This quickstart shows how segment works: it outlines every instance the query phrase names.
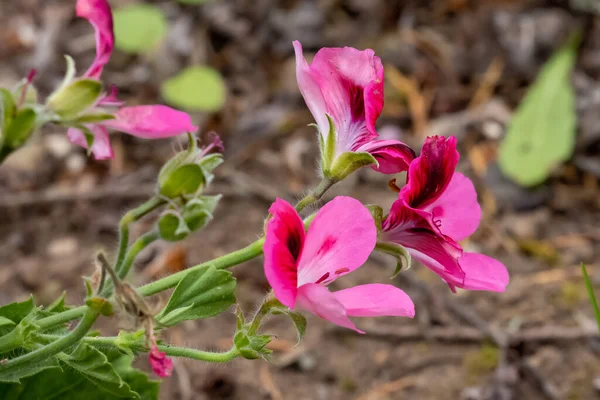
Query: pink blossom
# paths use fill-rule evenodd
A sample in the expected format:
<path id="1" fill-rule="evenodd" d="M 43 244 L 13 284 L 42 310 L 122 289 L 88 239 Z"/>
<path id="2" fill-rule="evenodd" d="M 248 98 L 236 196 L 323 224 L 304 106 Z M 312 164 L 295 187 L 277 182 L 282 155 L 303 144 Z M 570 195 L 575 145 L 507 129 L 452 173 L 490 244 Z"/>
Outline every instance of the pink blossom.
<path id="1" fill-rule="evenodd" d="M 505 267 L 501 262 L 481 254 L 464 252 L 462 248 L 457 242 L 468 237 L 477 229 L 481 216 L 481 210 L 477 200 L 477 194 L 471 181 L 463 175 L 455 171 L 459 158 L 456 148 L 456 137 L 447 138 L 435 136 L 427 138 L 420 156 L 413 160 L 409 167 L 407 183 L 401 190 L 389 213 L 382 223 L 383 240 L 397 243 L 407 248 L 412 257 L 416 259 L 443 278 L 453 291 L 457 287 L 472 290 L 504 291 L 509 281 L 509 276 Z"/>
<path id="2" fill-rule="evenodd" d="M 113 158 L 113 152 L 110 143 L 108 129 L 114 129 L 140 138 L 151 139 L 167 138 L 188 132 L 195 132 L 198 128 L 192 124 L 190 116 L 186 113 L 161 105 L 148 105 L 129 107 L 122 107 L 123 103 L 117 98 L 117 89 L 113 84 L 108 93 L 102 96 L 89 112 L 103 112 L 113 115 L 115 119 L 83 124 L 89 134 L 93 135 L 93 142 L 91 150 L 96 159 L 108 159 Z M 87 19 L 95 29 L 96 45 L 96 58 L 84 76 L 85 78 L 99 79 L 104 66 L 109 60 L 114 47 L 113 21 L 110 6 L 106 0 L 78 0 L 76 7 L 77 15 Z M 68 131 L 68 136 L 71 142 L 85 148 L 89 147 L 83 130 L 71 127 Z"/>
<path id="3" fill-rule="evenodd" d="M 301 42 L 293 41 L 296 59 L 296 74 L 299 88 L 325 142 L 330 131 L 330 126 L 327 115 L 331 118 L 337 132 L 335 153 L 336 157 L 345 152 L 368 152 L 377 160 L 379 165 L 372 168 L 383 173 L 394 173 L 405 171 L 415 154 L 408 146 L 398 140 L 377 140 L 378 134 L 375 129 L 376 120 L 380 116 L 384 102 L 384 71 L 380 58 L 374 55 L 374 51 L 369 49 L 362 51 L 350 47 L 338 48 L 324 48 L 318 51 L 310 67 L 303 56 Z"/>
<path id="4" fill-rule="evenodd" d="M 278 300 L 289 308 L 301 307 L 326 320 L 362 333 L 348 317 L 387 316 L 414 316 L 414 305 L 410 299 L 403 291 L 392 285 L 378 284 L 359 285 L 348 289 L 332 292 L 327 288 L 328 284 L 360 267 L 367 259 L 376 244 L 376 228 L 370 212 L 358 201 L 349 197 L 337 197 L 319 210 L 306 234 L 301 218 L 293 207 L 283 199 L 277 199 L 269 210 L 272 216 L 267 226 L 264 249 L 265 261 L 264 266 L 266 276 Z"/>
<path id="5" fill-rule="evenodd" d="M 152 369 L 154 373 L 158 376 L 162 378 L 171 376 L 173 369 L 173 363 L 171 359 L 166 356 L 166 353 L 160 351 L 156 344 L 152 344 L 149 354 L 149 361 Z"/>

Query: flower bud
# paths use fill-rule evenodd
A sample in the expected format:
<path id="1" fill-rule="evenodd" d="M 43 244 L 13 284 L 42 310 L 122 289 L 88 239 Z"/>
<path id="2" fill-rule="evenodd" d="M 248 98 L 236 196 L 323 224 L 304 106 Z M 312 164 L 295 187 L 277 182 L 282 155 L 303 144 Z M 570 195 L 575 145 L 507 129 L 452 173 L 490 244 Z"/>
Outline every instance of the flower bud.
<path id="1" fill-rule="evenodd" d="M 191 200 L 185 204 L 180 212 L 171 209 L 164 212 L 158 222 L 158 228 L 161 238 L 168 241 L 179 241 L 184 239 L 192 232 L 202 229 L 212 220 L 214 211 L 218 203 L 222 196 L 218 195 L 216 196 L 202 196 Z"/>
<path id="2" fill-rule="evenodd" d="M 49 109 L 53 111 L 65 120 L 71 120 L 75 118 L 81 113 L 95 104 L 101 95 L 102 89 L 102 85 L 100 81 L 89 79 L 77 79 L 61 87 L 50 96 L 46 104 Z"/>
<path id="3" fill-rule="evenodd" d="M 178 198 L 183 196 L 196 195 L 200 192 L 203 187 L 207 185 L 212 181 L 213 177 L 212 171 L 223 162 L 221 154 L 216 153 L 206 155 L 206 151 L 199 149 L 194 136 L 189 134 L 189 144 L 188 149 L 177 154 L 163 166 L 159 174 L 158 179 L 159 193 L 163 196 L 170 198 Z"/>

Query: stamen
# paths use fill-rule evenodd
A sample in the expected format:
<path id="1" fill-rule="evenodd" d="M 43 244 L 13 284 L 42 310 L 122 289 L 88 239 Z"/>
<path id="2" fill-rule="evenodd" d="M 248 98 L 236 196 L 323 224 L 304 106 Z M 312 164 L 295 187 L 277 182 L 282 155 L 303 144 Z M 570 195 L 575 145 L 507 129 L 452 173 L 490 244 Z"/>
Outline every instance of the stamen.
<path id="1" fill-rule="evenodd" d="M 319 284 L 323 282 L 329 278 L 330 274 L 328 271 L 327 273 L 326 273 L 314 283 Z"/>

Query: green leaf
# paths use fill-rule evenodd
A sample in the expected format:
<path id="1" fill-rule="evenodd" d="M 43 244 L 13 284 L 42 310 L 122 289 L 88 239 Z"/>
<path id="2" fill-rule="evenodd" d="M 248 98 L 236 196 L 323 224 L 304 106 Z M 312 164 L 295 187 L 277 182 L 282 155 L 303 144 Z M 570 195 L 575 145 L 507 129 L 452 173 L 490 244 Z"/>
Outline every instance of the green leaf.
<path id="1" fill-rule="evenodd" d="M 14 322 L 15 324 L 19 322 L 31 313 L 35 307 L 33 296 L 30 296 L 28 299 L 22 302 L 14 302 L 4 306 L 0 307 L 0 316 L 4 317 Z"/>
<path id="2" fill-rule="evenodd" d="M 217 270 L 214 266 L 210 265 L 188 273 L 178 284 L 167 305 L 155 319 L 164 325 L 171 326 L 183 320 L 191 320 L 211 317 L 224 311 L 235 303 L 234 291 L 236 282 L 230 271 Z"/>
<path id="3" fill-rule="evenodd" d="M 102 82 L 92 79 L 78 79 L 59 89 L 50 96 L 47 102 L 47 107 L 65 120 L 73 120 L 82 112 L 86 110 L 95 104 L 101 93 L 102 89 Z"/>
<path id="4" fill-rule="evenodd" d="M 344 152 L 336 157 L 330 170 L 328 175 L 324 171 L 324 176 L 335 181 L 340 181 L 344 179 L 353 172 L 363 167 L 371 165 L 378 165 L 378 163 L 374 157 L 370 153 L 364 152 Z"/>
<path id="5" fill-rule="evenodd" d="M 4 133 L 2 145 L 6 148 L 13 150 L 19 148 L 24 144 L 34 131 L 37 114 L 32 108 L 25 108 L 24 109 L 18 110 L 14 118 Z"/>
<path id="6" fill-rule="evenodd" d="M 115 10 L 113 15 L 114 19 L 115 44 L 118 49 L 125 52 L 134 54 L 150 52 L 156 49 L 161 43 L 167 34 L 168 28 L 168 22 L 160 9 L 154 6 L 147 4 L 132 4 Z"/>
<path id="7" fill-rule="evenodd" d="M 500 147 L 499 165 L 503 173 L 525 187 L 542 183 L 548 176 L 553 168 L 570 157 L 574 149 L 576 128 L 575 97 L 571 81 L 571 73 L 576 60 L 579 37 L 572 39 L 552 56 L 542 68 L 536 80 L 532 85 L 513 116 L 506 135 Z"/>
<path id="8" fill-rule="evenodd" d="M 586 267 L 584 263 L 581 263 L 581 266 L 585 284 L 588 295 L 593 308 L 595 317 L 598 325 L 599 333 L 600 335 L 600 310 L 594 291 L 593 285 L 588 275 Z"/>
<path id="9" fill-rule="evenodd" d="M 35 323 L 39 309 L 35 308 L 30 311 L 30 312 L 25 318 L 21 319 L 11 331 L 0 337 L 0 354 L 4 354 L 16 349 L 26 347 L 30 334 L 38 329 L 38 327 Z"/>
<path id="10" fill-rule="evenodd" d="M 0 384 L 0 399 L 5 400 L 60 400 L 64 399 L 73 400 L 113 400 L 122 396 L 115 395 L 98 389 L 97 385 L 88 380 L 86 376 L 73 369 L 66 368 L 62 372 L 58 366 L 54 369 L 42 371 L 36 375 L 23 380 L 21 384 Z M 142 400 L 158 400 L 159 382 L 150 380 L 147 375 L 131 366 L 132 357 L 116 353 L 116 357 L 108 357 L 108 360 L 125 383 L 130 387 L 132 391 L 137 392 Z"/>
<path id="11" fill-rule="evenodd" d="M 185 69 L 177 75 L 166 80 L 161 86 L 161 94 L 167 102 L 176 107 L 186 109 L 190 111 L 199 111 L 212 112 L 220 110 L 225 103 L 226 95 L 226 86 L 219 72 L 208 67 L 202 66 L 193 66 Z"/>
<path id="12" fill-rule="evenodd" d="M 160 194 L 169 198 L 174 198 L 185 195 L 193 194 L 197 192 L 205 182 L 204 172 L 200 166 L 196 164 L 187 164 L 179 167 L 170 173 L 160 185 Z"/>
<path id="13" fill-rule="evenodd" d="M 14 326 L 15 324 L 13 321 L 7 318 L 3 317 L 0 316 L 0 328 L 4 326 Z"/>
<path id="14" fill-rule="evenodd" d="M 49 312 L 50 313 L 59 313 L 71 309 L 71 307 L 66 306 L 65 300 L 66 298 L 66 291 L 63 291 L 61 295 L 61 296 L 48 306 L 46 307 L 45 311 Z"/>
<path id="15" fill-rule="evenodd" d="M 14 367 L 11 369 L 0 374 L 0 393 L 1 394 L 4 386 L 1 382 L 8 383 L 19 383 L 23 379 L 31 377 L 48 370 L 61 370 L 57 362 L 54 358 L 50 358 L 33 365 Z M 37 399 L 41 397 L 21 397 L 24 399 L 30 398 L 31 399 Z M 0 396 L 3 400 L 5 398 Z"/>
<path id="16" fill-rule="evenodd" d="M 402 246 L 398 244 L 389 242 L 377 242 L 375 249 L 386 254 L 391 255 L 395 257 L 397 261 L 397 265 L 395 270 L 391 278 L 395 278 L 402 270 L 406 270 L 410 269 L 411 265 L 411 257 L 407 250 Z"/>
<path id="17" fill-rule="evenodd" d="M 132 391 L 128 384 L 124 382 L 109 362 L 106 355 L 92 346 L 84 343 L 80 343 L 72 354 L 68 355 L 64 353 L 60 353 L 57 357 L 60 361 L 83 375 L 102 390 L 118 397 L 140 398 L 138 394 Z"/>

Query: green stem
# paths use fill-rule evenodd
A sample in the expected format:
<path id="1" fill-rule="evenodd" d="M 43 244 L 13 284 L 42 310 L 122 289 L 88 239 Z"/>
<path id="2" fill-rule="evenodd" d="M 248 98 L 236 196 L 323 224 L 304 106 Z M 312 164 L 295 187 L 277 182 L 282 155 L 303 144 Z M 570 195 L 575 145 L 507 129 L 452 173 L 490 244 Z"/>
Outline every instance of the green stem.
<path id="1" fill-rule="evenodd" d="M 36 323 L 41 329 L 45 329 L 68 322 L 75 319 L 81 318 L 87 311 L 88 307 L 84 305 L 85 306 L 80 306 L 36 321 Z"/>
<path id="2" fill-rule="evenodd" d="M 158 345 L 158 349 L 170 356 L 190 358 L 197 360 L 218 363 L 223 363 L 234 359 L 239 356 L 238 349 L 234 347 L 226 352 L 220 353 L 203 351 L 181 347 Z"/>
<path id="3" fill-rule="evenodd" d="M 183 357 L 190 358 L 202 361 L 215 362 L 226 362 L 236 358 L 239 354 L 235 347 L 228 351 L 223 353 L 203 351 L 181 347 L 165 345 L 158 345 L 159 350 L 164 352 L 170 356 Z M 118 347 L 116 343 L 119 338 L 114 336 L 112 337 L 84 337 L 80 340 L 91 345 L 109 346 Z M 63 336 L 58 335 L 42 334 L 35 335 L 42 341 L 51 342 L 58 340 Z M 147 349 L 140 348 L 132 349 L 133 351 L 143 351 L 147 352 Z"/>
<path id="4" fill-rule="evenodd" d="M 36 350 L 16 358 L 11 359 L 0 365 L 0 376 L 5 372 L 21 369 L 36 363 L 42 362 L 79 342 L 87 333 L 93 325 L 97 318 L 99 313 L 88 308 L 82 319 L 76 328 L 68 334 L 55 341 Z"/>
<path id="5" fill-rule="evenodd" d="M 135 260 L 141 251 L 145 249 L 146 247 L 160 238 L 158 231 L 152 231 L 143 235 L 136 240 L 130 247 L 127 253 L 119 271 L 118 270 L 118 275 L 121 280 L 126 278 Z"/>
<path id="6" fill-rule="evenodd" d="M 122 269 L 122 265 L 126 256 L 129 242 L 129 226 L 158 207 L 166 202 L 158 197 L 154 197 L 149 200 L 138 207 L 126 213 L 121 219 L 119 225 L 119 247 L 117 257 L 114 266 L 115 271 L 120 274 L 120 270 Z"/>
<path id="7" fill-rule="evenodd" d="M 296 211 L 300 212 L 306 207 L 313 204 L 321 199 L 321 198 L 330 187 L 334 185 L 337 181 L 326 178 L 324 178 L 314 190 L 310 194 L 306 196 L 297 203 L 296 207 Z"/>
<path id="8" fill-rule="evenodd" d="M 138 288 L 138 293 L 143 296 L 150 296 L 176 286 L 186 275 L 193 271 L 212 265 L 219 269 L 225 269 L 242 263 L 252 259 L 262 254 L 264 242 L 264 236 L 256 241 L 244 248 L 187 269 L 173 274 Z"/>

